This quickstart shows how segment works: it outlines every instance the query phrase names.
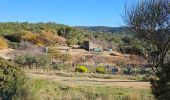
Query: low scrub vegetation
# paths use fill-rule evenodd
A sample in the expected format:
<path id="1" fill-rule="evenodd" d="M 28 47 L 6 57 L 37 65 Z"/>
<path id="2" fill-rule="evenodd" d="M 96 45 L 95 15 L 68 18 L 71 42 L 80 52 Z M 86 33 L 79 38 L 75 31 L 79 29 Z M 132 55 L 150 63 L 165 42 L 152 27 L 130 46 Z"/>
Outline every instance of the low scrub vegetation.
<path id="1" fill-rule="evenodd" d="M 24 67 L 29 67 L 29 68 L 33 67 L 40 68 L 44 68 L 48 67 L 51 63 L 50 57 L 46 55 L 39 55 L 35 56 L 35 55 L 26 54 L 26 55 L 17 56 L 15 60 L 15 62 Z"/>
<path id="2" fill-rule="evenodd" d="M 106 71 L 105 67 L 101 66 L 100 66 L 96 68 L 96 72 L 98 73 L 105 74 L 106 72 Z"/>
<path id="3" fill-rule="evenodd" d="M 30 93 L 32 97 L 31 99 L 34 100 L 48 100 L 46 99 L 54 100 L 52 99 L 61 100 L 94 100 L 98 99 L 105 100 L 153 100 L 153 95 L 152 95 L 150 90 L 137 89 L 129 88 L 123 88 L 104 86 L 100 86 L 92 84 L 87 86 L 79 85 L 73 86 L 69 84 L 62 83 L 55 81 L 50 81 L 42 79 L 34 79 L 30 80 L 31 87 L 29 89 Z"/>
<path id="4" fill-rule="evenodd" d="M 0 50 L 3 49 L 8 48 L 8 44 L 6 40 L 4 38 L 0 37 Z"/>
<path id="5" fill-rule="evenodd" d="M 78 72 L 84 73 L 88 72 L 88 68 L 87 70 L 86 66 L 79 66 L 74 70 Z"/>
<path id="6" fill-rule="evenodd" d="M 15 64 L 8 61 L 4 60 L 0 58 L 0 85 L 1 83 L 0 88 L 0 98 L 3 100 L 11 100 L 17 98 L 27 99 L 29 93 L 28 88 L 27 81 L 28 83 L 28 81 L 23 71 L 16 65 Z"/>
<path id="7" fill-rule="evenodd" d="M 71 61 L 71 57 L 72 58 L 70 54 L 68 53 L 61 53 L 58 48 L 50 47 L 48 49 L 48 55 L 55 59 L 57 61 L 62 61 L 62 63 L 64 63 L 68 61 Z"/>

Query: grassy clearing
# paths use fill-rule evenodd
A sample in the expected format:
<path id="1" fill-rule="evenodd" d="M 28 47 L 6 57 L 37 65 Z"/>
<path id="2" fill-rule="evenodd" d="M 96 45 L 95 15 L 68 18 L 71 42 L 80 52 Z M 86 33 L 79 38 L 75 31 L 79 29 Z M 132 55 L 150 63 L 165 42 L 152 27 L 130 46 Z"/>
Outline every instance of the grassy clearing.
<path id="1" fill-rule="evenodd" d="M 31 79 L 30 82 L 30 95 L 31 95 L 30 99 L 35 100 L 152 100 L 153 98 L 152 94 L 151 94 L 150 90 L 142 89 L 124 88 L 117 87 L 101 86 L 95 85 L 93 84 L 89 86 L 81 85 L 76 85 L 64 84 L 60 82 L 47 80 L 45 79 Z"/>
<path id="2" fill-rule="evenodd" d="M 88 78 L 92 78 L 107 79 L 116 79 L 125 80 L 129 80 L 144 81 L 149 81 L 149 77 L 147 80 L 146 77 L 143 75 L 136 75 L 138 76 L 130 75 L 132 76 L 125 75 L 121 75 L 117 74 L 119 75 L 108 74 L 104 74 L 90 73 L 86 73 L 70 72 L 66 72 L 54 70 L 47 70 L 49 71 L 45 70 L 35 69 L 30 70 L 28 69 L 24 69 L 26 73 L 31 73 L 40 74 L 53 75 L 65 77 L 80 77 L 84 78 L 82 77 Z"/>

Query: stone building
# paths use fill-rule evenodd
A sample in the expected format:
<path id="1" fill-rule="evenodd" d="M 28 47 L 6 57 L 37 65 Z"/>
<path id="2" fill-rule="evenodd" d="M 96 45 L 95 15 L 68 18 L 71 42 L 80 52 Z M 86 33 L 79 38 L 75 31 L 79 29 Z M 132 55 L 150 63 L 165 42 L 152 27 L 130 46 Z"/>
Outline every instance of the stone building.
<path id="1" fill-rule="evenodd" d="M 85 50 L 90 51 L 88 50 L 93 50 L 94 48 L 98 48 L 102 49 L 102 46 L 99 44 L 95 43 L 91 41 L 84 41 L 84 45 L 83 46 Z"/>

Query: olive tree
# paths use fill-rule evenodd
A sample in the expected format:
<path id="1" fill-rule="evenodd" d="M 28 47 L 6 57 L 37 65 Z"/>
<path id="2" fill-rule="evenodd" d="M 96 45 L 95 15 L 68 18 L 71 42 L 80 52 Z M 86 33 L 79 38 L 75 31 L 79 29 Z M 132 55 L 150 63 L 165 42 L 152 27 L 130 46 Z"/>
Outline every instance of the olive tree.
<path id="1" fill-rule="evenodd" d="M 124 18 L 127 25 L 136 35 L 143 43 L 144 44 L 143 53 L 144 58 L 147 60 L 157 78 L 157 80 L 153 80 L 151 81 L 152 87 L 153 92 L 157 100 L 158 99 L 165 100 L 170 97 L 170 75 L 168 71 L 166 71 L 170 69 L 169 62 L 170 64 L 170 59 L 165 59 L 170 48 L 170 4 L 169 0 L 143 0 L 141 3 L 141 1 L 136 4 L 130 6 L 125 8 L 125 14 Z"/>

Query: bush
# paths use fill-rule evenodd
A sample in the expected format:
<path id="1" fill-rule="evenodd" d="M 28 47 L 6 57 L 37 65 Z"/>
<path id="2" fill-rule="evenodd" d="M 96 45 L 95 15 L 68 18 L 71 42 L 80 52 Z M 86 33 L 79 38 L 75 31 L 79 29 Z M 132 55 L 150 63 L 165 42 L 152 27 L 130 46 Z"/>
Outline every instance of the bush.
<path id="1" fill-rule="evenodd" d="M 3 37 L 11 42 L 21 42 L 22 40 L 21 35 L 22 37 L 22 33 L 17 33 L 13 34 L 8 34 Z"/>
<path id="2" fill-rule="evenodd" d="M 17 49 L 19 48 L 19 43 L 17 42 L 10 42 L 10 48 Z"/>
<path id="3" fill-rule="evenodd" d="M 128 69 L 126 68 L 122 68 L 123 74 L 128 74 Z"/>
<path id="4" fill-rule="evenodd" d="M 16 58 L 15 62 L 23 66 L 25 65 L 31 67 L 32 65 L 37 63 L 37 60 L 35 56 L 27 54 L 28 55 L 24 55 L 16 57 Z"/>
<path id="5" fill-rule="evenodd" d="M 21 65 L 22 66 L 26 65 L 27 66 L 31 68 L 33 65 L 36 65 L 36 67 L 43 67 L 49 65 L 51 61 L 50 62 L 50 58 L 46 55 L 37 55 L 37 56 L 26 54 L 28 55 L 24 55 L 16 57 L 15 62 Z"/>
<path id="6" fill-rule="evenodd" d="M 130 75 L 135 74 L 135 69 L 131 68 L 126 68 L 126 67 L 122 69 L 124 75 L 125 74 L 126 75 Z"/>
<path id="7" fill-rule="evenodd" d="M 0 58 L 0 85 L 1 83 L 0 88 L 0 98 L 3 100 L 11 100 L 15 97 L 24 97 L 26 100 L 26 98 L 28 94 L 28 89 L 27 85 L 28 86 L 27 84 L 26 86 L 27 80 L 24 73 L 19 67 L 12 63 L 8 61 L 4 60 Z"/>
<path id="8" fill-rule="evenodd" d="M 59 43 L 63 44 L 63 42 L 64 44 L 66 40 L 65 39 L 65 38 L 59 36 L 53 32 L 51 31 L 43 30 L 39 33 L 36 33 L 36 34 L 30 31 L 25 31 L 21 32 L 25 35 L 22 36 L 22 38 L 24 41 L 28 41 L 36 45 L 41 46 L 49 45 Z"/>
<path id="9" fill-rule="evenodd" d="M 100 66 L 97 68 L 96 69 L 97 74 L 98 73 L 105 74 L 106 73 L 106 69 L 104 67 Z"/>
<path id="10" fill-rule="evenodd" d="M 154 93 L 155 98 L 157 98 L 159 100 L 168 100 L 170 97 L 170 72 L 169 74 L 170 70 L 170 62 L 167 62 L 167 64 L 166 62 L 162 68 L 162 73 L 160 75 L 159 80 L 158 77 L 154 78 L 151 79 L 151 84 L 152 86 L 151 87 L 153 95 Z"/>
<path id="11" fill-rule="evenodd" d="M 71 61 L 71 55 L 69 53 L 66 53 L 62 54 L 62 55 L 60 59 L 63 63 L 68 62 L 66 61 Z"/>
<path id="12" fill-rule="evenodd" d="M 89 70 L 84 66 L 77 66 L 79 67 L 75 69 L 75 71 L 83 73 L 85 73 Z"/>
<path id="13" fill-rule="evenodd" d="M 6 40 L 4 38 L 0 37 L 0 49 L 3 49 L 8 48 L 8 44 Z"/>
<path id="14" fill-rule="evenodd" d="M 48 50 L 48 55 L 49 55 L 53 58 L 57 60 L 60 60 L 62 55 L 62 54 L 59 50 L 58 48 L 53 47 L 49 47 Z"/>
<path id="15" fill-rule="evenodd" d="M 51 62 L 50 58 L 48 57 L 50 56 L 44 55 L 39 55 L 37 56 L 36 57 L 36 61 L 37 59 L 36 64 L 36 65 L 40 67 L 42 66 L 46 66 L 50 64 Z"/>
<path id="16" fill-rule="evenodd" d="M 119 47 L 119 51 L 122 53 L 131 54 L 142 55 L 142 50 L 139 48 L 132 46 L 122 45 L 117 46 Z"/>

